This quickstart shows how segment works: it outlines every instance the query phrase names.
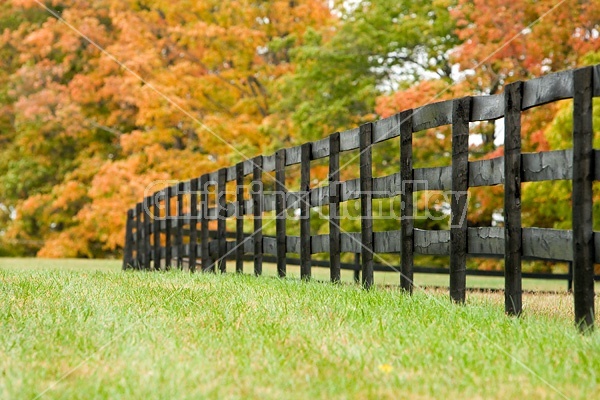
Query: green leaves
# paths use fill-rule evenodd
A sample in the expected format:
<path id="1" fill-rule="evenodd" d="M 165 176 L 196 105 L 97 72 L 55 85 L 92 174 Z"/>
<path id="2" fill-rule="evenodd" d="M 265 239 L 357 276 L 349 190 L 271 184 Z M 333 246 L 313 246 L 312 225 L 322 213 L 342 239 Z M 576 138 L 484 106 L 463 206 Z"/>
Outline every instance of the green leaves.
<path id="1" fill-rule="evenodd" d="M 452 2 L 440 1 L 431 3 L 407 1 L 373 1 L 358 3 L 355 8 L 348 9 L 348 3 L 339 3 L 334 8 L 334 13 L 340 17 L 336 25 L 324 27 L 319 31 L 308 29 L 303 38 L 303 45 L 291 53 L 296 68 L 293 74 L 282 81 L 280 92 L 287 94 L 278 102 L 278 109 L 284 116 L 290 114 L 303 140 L 315 140 L 335 131 L 347 129 L 376 118 L 374 113 L 375 99 L 389 89 L 412 84 L 423 78 L 424 74 L 432 74 L 444 78 L 449 77 L 448 51 L 459 42 L 453 33 L 454 24 L 447 9 Z"/>

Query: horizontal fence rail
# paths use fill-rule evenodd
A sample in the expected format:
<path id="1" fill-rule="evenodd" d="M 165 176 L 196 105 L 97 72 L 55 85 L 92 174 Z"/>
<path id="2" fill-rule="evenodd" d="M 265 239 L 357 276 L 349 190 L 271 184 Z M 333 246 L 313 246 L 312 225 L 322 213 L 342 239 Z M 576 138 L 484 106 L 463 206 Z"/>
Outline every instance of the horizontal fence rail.
<path id="1" fill-rule="evenodd" d="M 467 257 L 503 258 L 505 263 L 505 311 L 518 316 L 522 311 L 522 278 L 534 275 L 521 273 L 522 259 L 569 262 L 572 270 L 569 275 L 557 275 L 572 282 L 576 325 L 584 332 L 594 325 L 594 263 L 600 263 L 600 232 L 593 232 L 592 183 L 600 180 L 600 150 L 593 149 L 592 97 L 600 97 L 600 65 L 548 75 L 528 81 L 508 84 L 504 93 L 488 96 L 472 96 L 430 104 L 312 142 L 248 160 L 160 190 L 145 198 L 127 213 L 123 268 L 162 270 L 187 265 L 190 271 L 226 271 L 226 259 L 235 260 L 236 272 L 243 272 L 243 261 L 252 257 L 255 275 L 261 275 L 263 262 L 275 262 L 279 277 L 286 277 L 286 264 L 300 264 L 301 279 L 310 279 L 312 266 L 329 267 L 332 282 L 339 281 L 341 269 L 351 269 L 367 288 L 373 284 L 373 271 L 400 271 L 400 286 L 409 293 L 413 291 L 413 272 L 424 272 L 413 263 L 414 254 L 450 256 L 449 270 L 429 270 L 449 273 L 450 297 L 461 304 L 465 300 L 466 276 L 475 273 L 466 269 Z M 573 149 L 532 153 L 521 153 L 521 116 L 523 111 L 562 99 L 573 99 Z M 521 182 L 572 180 L 572 231 L 521 226 Z M 450 167 L 413 168 L 413 136 L 415 132 L 449 125 L 452 130 L 452 159 Z M 468 188 L 504 185 L 504 227 L 468 227 L 466 210 Z M 497 120 L 504 117 L 505 156 L 475 161 L 468 161 L 469 122 Z M 424 190 L 444 191 L 450 210 L 450 230 L 421 230 L 414 227 L 413 195 Z M 372 146 L 394 138 L 400 139 L 398 173 L 378 177 L 372 161 Z M 373 227 L 373 200 L 399 196 L 402 204 L 399 214 L 387 216 L 397 222 L 398 230 L 376 232 Z M 346 232 L 340 229 L 340 204 L 356 199 L 360 206 L 360 232 Z M 340 153 L 359 149 L 359 178 L 340 181 Z M 329 185 L 311 189 L 311 161 L 329 157 Z M 311 207 L 329 206 L 329 234 L 314 235 L 311 231 Z M 292 191 L 285 187 L 286 167 L 300 164 L 300 190 Z M 373 263 L 376 253 L 400 253 L 401 265 L 397 268 Z M 291 236 L 285 231 L 289 210 L 299 212 L 300 236 Z M 263 235 L 265 214 L 275 211 L 275 237 Z M 355 253 L 355 264 L 340 262 L 343 253 Z M 329 261 L 325 263 L 311 259 L 317 253 L 328 253 Z M 227 231 L 227 219 L 235 220 L 235 233 Z M 247 217 L 253 227 L 252 232 L 243 232 Z M 236 188 L 228 198 L 227 185 L 230 181 Z"/>

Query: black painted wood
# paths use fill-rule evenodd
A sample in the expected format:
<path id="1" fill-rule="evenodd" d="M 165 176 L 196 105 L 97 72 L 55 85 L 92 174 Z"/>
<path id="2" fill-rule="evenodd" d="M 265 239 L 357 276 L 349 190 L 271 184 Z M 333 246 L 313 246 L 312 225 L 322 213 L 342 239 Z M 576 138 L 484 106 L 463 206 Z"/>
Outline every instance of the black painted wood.
<path id="1" fill-rule="evenodd" d="M 272 154 L 267 156 L 265 155 L 262 156 L 262 169 L 263 173 L 271 172 L 275 170 L 275 154 Z"/>
<path id="2" fill-rule="evenodd" d="M 285 185 L 286 177 L 285 173 L 286 153 L 285 148 L 276 152 L 276 180 L 275 184 L 276 208 L 276 232 L 277 254 L 277 269 L 279 277 L 286 277 L 286 255 L 287 251 L 286 230 L 286 218 L 287 214 L 286 197 L 286 189 Z"/>
<path id="3" fill-rule="evenodd" d="M 381 198 L 388 198 L 396 196 L 400 194 L 402 189 L 401 173 L 399 172 L 393 174 L 385 176 L 379 177 L 375 177 L 373 180 L 373 191 L 374 189 L 373 197 L 374 199 Z"/>
<path id="4" fill-rule="evenodd" d="M 474 96 L 472 102 L 471 114 L 470 121 L 488 121 L 504 117 L 504 93 L 494 95 Z"/>
<path id="5" fill-rule="evenodd" d="M 592 66 L 593 72 L 593 88 L 594 86 L 593 93 L 594 97 L 600 97 L 600 64 L 599 64 Z"/>
<path id="6" fill-rule="evenodd" d="M 573 97 L 573 71 L 563 71 L 547 75 L 524 82 L 523 86 L 521 110 L 524 110 L 559 100 Z"/>
<path id="7" fill-rule="evenodd" d="M 373 144 L 395 138 L 400 136 L 399 115 L 400 114 L 396 114 L 391 116 L 377 121 L 373 123 L 373 127 L 372 140 Z"/>
<path id="8" fill-rule="evenodd" d="M 445 256 L 450 255 L 450 230 L 428 230 L 414 229 L 414 253 L 426 255 L 443 255 Z"/>
<path id="9" fill-rule="evenodd" d="M 355 253 L 354 256 L 354 266 L 353 270 L 354 274 L 353 275 L 354 281 L 356 284 L 360 284 L 360 280 L 361 264 L 361 253 Z"/>
<path id="10" fill-rule="evenodd" d="M 301 146 L 298 146 L 294 147 L 285 149 L 286 151 L 286 166 L 288 166 L 298 164 L 301 162 Z"/>
<path id="11" fill-rule="evenodd" d="M 217 222 L 218 240 L 219 245 L 218 248 L 218 267 L 221 273 L 226 273 L 226 257 L 227 253 L 226 232 L 226 221 L 227 217 L 226 198 L 226 187 L 227 169 L 223 168 L 218 171 L 217 190 L 217 196 L 218 218 Z"/>
<path id="12" fill-rule="evenodd" d="M 136 226 L 135 239 L 135 263 L 134 268 L 138 270 L 142 268 L 143 262 L 143 257 L 142 259 L 143 251 L 143 221 L 142 217 L 143 203 L 136 203 L 135 210 L 135 222 Z"/>
<path id="13" fill-rule="evenodd" d="M 133 247 L 134 243 L 133 232 L 133 228 L 135 223 L 134 216 L 134 210 L 131 209 L 127 211 L 126 220 L 124 250 L 122 269 L 125 270 L 132 268 L 133 262 Z"/>
<path id="14" fill-rule="evenodd" d="M 253 165 L 252 198 L 254 222 L 254 231 L 253 235 L 254 243 L 254 274 L 258 276 L 262 274 L 263 252 L 263 234 L 262 230 L 263 208 L 263 200 L 264 194 L 262 178 L 262 173 L 263 157 L 259 156 L 253 159 Z"/>
<path id="15" fill-rule="evenodd" d="M 341 252 L 344 253 L 346 252 L 351 253 L 362 253 L 361 238 L 361 232 L 344 232 L 340 234 L 341 240 Z"/>
<path id="16" fill-rule="evenodd" d="M 331 282 L 339 282 L 341 278 L 340 259 L 340 249 L 341 245 L 340 230 L 340 219 L 339 215 L 340 209 L 340 170 L 339 160 L 340 144 L 340 135 L 338 131 L 329 136 L 330 155 L 329 160 L 329 232 L 329 240 L 330 278 Z"/>
<path id="17" fill-rule="evenodd" d="M 401 230 L 389 230 L 385 231 L 375 231 L 373 234 L 374 249 L 375 253 L 396 253 L 400 254 L 402 250 L 402 241 Z"/>
<path id="18" fill-rule="evenodd" d="M 505 231 L 505 312 L 510 315 L 520 315 L 522 311 L 522 285 L 521 268 L 522 246 L 521 213 L 521 110 L 523 82 L 516 82 L 506 86 L 505 93 L 505 178 L 504 209 Z"/>
<path id="19" fill-rule="evenodd" d="M 317 235 L 311 235 L 311 254 L 324 253 L 329 253 L 330 249 L 329 244 L 330 238 L 330 234 L 319 234 Z"/>
<path id="20" fill-rule="evenodd" d="M 560 150 L 522 154 L 522 182 L 529 182 L 553 180 L 565 180 L 572 179 L 572 149 Z"/>
<path id="21" fill-rule="evenodd" d="M 161 220 L 160 215 L 160 203 L 162 195 L 160 190 L 159 192 L 154 193 L 153 198 L 152 222 L 153 226 L 153 243 L 152 247 L 153 253 L 153 265 L 155 270 L 160 271 L 161 269 L 161 233 L 160 224 Z"/>
<path id="22" fill-rule="evenodd" d="M 469 187 L 490 186 L 500 185 L 504 183 L 504 157 L 498 157 L 485 160 L 480 160 L 469 162 Z"/>
<path id="23" fill-rule="evenodd" d="M 310 171 L 311 151 L 312 143 L 304 143 L 301 148 L 301 167 L 300 190 L 301 195 L 300 208 L 300 249 L 301 267 L 300 269 L 301 279 L 308 280 L 311 278 L 311 251 L 310 212 Z"/>
<path id="24" fill-rule="evenodd" d="M 572 243 L 572 231 L 544 228 L 522 228 L 522 257 L 525 259 L 533 259 L 563 261 L 571 261 L 573 258 Z"/>
<path id="25" fill-rule="evenodd" d="M 472 101 L 470 97 L 453 100 L 452 129 L 452 182 L 451 205 L 451 226 L 450 235 L 451 239 L 450 258 L 450 296 L 453 301 L 459 303 L 465 303 L 466 285 L 467 232 L 468 169 L 469 127 L 470 111 Z"/>
<path id="26" fill-rule="evenodd" d="M 143 268 L 146 270 L 151 270 L 151 245 L 150 241 L 152 220 L 151 215 L 153 203 L 152 202 L 153 197 L 151 196 L 145 198 L 143 202 L 144 206 L 143 207 Z"/>
<path id="27" fill-rule="evenodd" d="M 415 191 L 424 190 L 439 190 L 446 191 L 451 190 L 452 184 L 452 170 L 451 166 L 446 166 L 444 167 L 437 167 L 419 168 L 413 170 L 413 180 L 420 183 L 421 182 L 426 181 L 427 185 L 420 184 L 414 188 Z"/>
<path id="28" fill-rule="evenodd" d="M 427 104 L 418 108 L 413 110 L 412 115 L 412 130 L 415 132 L 449 124 L 452 122 L 452 114 L 453 100 L 447 100 L 439 102 Z"/>
<path id="29" fill-rule="evenodd" d="M 172 225 L 173 220 L 172 215 L 172 204 L 171 200 L 173 195 L 173 186 L 170 186 L 165 189 L 166 194 L 165 199 L 165 222 L 166 226 L 165 233 L 165 269 L 170 270 L 172 263 L 172 251 L 171 247 Z"/>
<path id="30" fill-rule="evenodd" d="M 567 287 L 567 291 L 571 293 L 572 293 L 573 289 L 573 280 L 574 272 L 573 267 L 573 263 L 571 260 L 568 265 L 568 270 Z"/>
<path id="31" fill-rule="evenodd" d="M 243 273 L 244 241 L 244 216 L 246 212 L 245 208 L 244 191 L 244 163 L 241 162 L 236 165 L 236 201 L 237 205 L 236 220 L 236 273 Z"/>
<path id="32" fill-rule="evenodd" d="M 311 160 L 315 160 L 326 157 L 330 155 L 329 139 L 328 137 L 311 143 Z"/>
<path id="33" fill-rule="evenodd" d="M 179 182 L 176 187 L 177 204 L 176 211 L 176 222 L 175 243 L 177 250 L 176 260 L 176 264 L 177 268 L 182 269 L 183 267 L 183 230 L 184 226 L 183 213 L 184 182 Z"/>
<path id="34" fill-rule="evenodd" d="M 207 272 L 215 272 L 215 267 L 212 261 L 209 250 L 210 246 L 209 231 L 208 208 L 208 203 L 209 175 L 205 174 L 200 177 L 199 185 L 200 199 L 200 225 L 201 233 L 200 237 L 201 255 L 201 263 L 202 271 Z"/>
<path id="35" fill-rule="evenodd" d="M 361 216 L 361 235 L 362 249 L 361 253 L 362 263 L 362 283 L 364 288 L 369 289 L 373 284 L 373 258 L 374 254 L 373 237 L 372 196 L 373 189 L 372 168 L 372 124 L 368 123 L 360 126 L 360 184 Z"/>
<path id="36" fill-rule="evenodd" d="M 197 261 L 197 242 L 198 244 L 197 226 L 199 218 L 198 205 L 199 178 L 195 178 L 190 181 L 190 213 L 189 236 L 189 252 L 188 259 L 189 269 L 192 273 L 196 271 Z"/>
<path id="37" fill-rule="evenodd" d="M 567 180 L 572 178 L 572 149 L 566 149 L 564 150 L 558 150 L 534 153 L 523 153 L 521 156 L 522 167 L 521 176 L 522 182 L 532 182 L 552 180 Z M 504 183 L 504 157 L 498 157 L 485 160 L 480 160 L 469 162 L 469 187 L 488 186 L 498 185 Z M 594 171 L 594 178 L 598 179 L 600 176 Z M 593 157 L 596 158 L 596 152 Z"/>
<path id="38" fill-rule="evenodd" d="M 340 132 L 340 151 L 347 151 L 354 150 L 359 148 L 359 128 L 354 128 L 346 131 Z"/>
<path id="39" fill-rule="evenodd" d="M 594 244 L 593 221 L 593 194 L 592 189 L 594 168 L 593 163 L 593 105 L 592 101 L 593 93 L 593 70 L 590 66 L 573 71 L 574 96 L 573 107 L 573 177 L 572 204 L 573 238 L 573 283 L 575 318 L 575 323 L 581 331 L 592 330 L 594 325 Z"/>
<path id="40" fill-rule="evenodd" d="M 413 273 L 414 263 L 413 259 L 414 237 L 413 192 L 412 144 L 412 110 L 408 110 L 400 114 L 400 134 L 401 138 L 400 153 L 400 170 L 402 183 L 401 200 L 401 233 L 402 237 L 401 270 L 400 284 L 402 289 L 409 293 L 413 292 Z"/>

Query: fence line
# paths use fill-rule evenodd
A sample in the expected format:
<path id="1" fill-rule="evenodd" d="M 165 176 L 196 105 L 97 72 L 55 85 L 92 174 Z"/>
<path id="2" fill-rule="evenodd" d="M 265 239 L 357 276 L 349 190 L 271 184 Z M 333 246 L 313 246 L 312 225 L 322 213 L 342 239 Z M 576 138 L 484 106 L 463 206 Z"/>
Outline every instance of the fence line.
<path id="1" fill-rule="evenodd" d="M 506 86 L 504 93 L 488 96 L 471 96 L 430 104 L 343 132 L 336 132 L 327 138 L 251 159 L 158 191 L 145 198 L 127 213 L 123 267 L 160 270 L 172 267 L 173 259 L 180 268 L 186 258 L 191 272 L 196 269 L 198 256 L 203 271 L 226 271 L 226 259 L 236 259 L 236 271 L 243 272 L 243 259 L 249 254 L 253 255 L 255 275 L 261 275 L 264 256 L 276 256 L 278 276 L 285 277 L 289 253 L 298 254 L 302 279 L 311 279 L 312 254 L 329 253 L 330 279 L 340 280 L 341 253 L 360 255 L 362 283 L 368 289 L 373 283 L 374 253 L 401 253 L 401 288 L 413 292 L 414 254 L 450 256 L 450 297 L 461 304 L 465 299 L 467 257 L 503 257 L 505 262 L 505 311 L 518 316 L 522 311 L 522 259 L 572 262 L 575 321 L 580 330 L 592 329 L 594 321 L 594 263 L 600 263 L 600 232 L 593 232 L 592 183 L 600 179 L 600 150 L 593 149 L 592 98 L 600 96 L 600 65 L 552 74 L 525 82 L 516 82 Z M 528 153 L 521 153 L 521 114 L 528 109 L 568 98 L 573 98 L 573 149 Z M 572 207 L 573 231 L 521 226 L 521 182 L 573 180 Z M 467 227 L 466 210 L 469 187 L 504 185 L 504 227 Z M 452 127 L 452 162 L 446 167 L 413 168 L 413 135 L 416 131 L 446 126 Z M 505 156 L 486 160 L 468 161 L 469 122 L 505 119 Z M 422 230 L 414 227 L 413 195 L 424 189 L 449 192 L 451 229 L 447 230 Z M 399 172 L 386 176 L 373 176 L 372 145 L 398 137 L 400 141 Z M 373 229 L 373 200 L 398 196 L 404 204 L 397 219 L 400 230 L 378 232 Z M 360 232 L 341 232 L 340 204 L 356 198 L 360 204 Z M 340 182 L 340 153 L 359 149 L 359 178 Z M 310 161 L 329 157 L 329 186 L 310 189 Z M 310 208 L 329 205 L 329 235 L 311 235 Z M 300 164 L 300 190 L 294 193 L 285 187 L 286 167 Z M 287 235 L 285 217 L 289 209 L 300 209 L 300 236 Z M 277 213 L 275 238 L 263 235 L 263 214 L 272 211 Z M 264 191 L 263 173 L 275 172 L 275 191 Z M 226 220 L 235 217 L 235 241 L 227 240 Z M 225 195 L 227 182 L 236 183 L 235 201 L 228 203 Z M 244 231 L 245 215 L 253 215 L 253 230 L 249 236 Z M 244 195 L 245 176 L 253 179 L 249 198 Z M 211 239 L 209 224 L 217 219 L 217 236 Z M 172 200 L 177 203 L 173 215 Z"/>

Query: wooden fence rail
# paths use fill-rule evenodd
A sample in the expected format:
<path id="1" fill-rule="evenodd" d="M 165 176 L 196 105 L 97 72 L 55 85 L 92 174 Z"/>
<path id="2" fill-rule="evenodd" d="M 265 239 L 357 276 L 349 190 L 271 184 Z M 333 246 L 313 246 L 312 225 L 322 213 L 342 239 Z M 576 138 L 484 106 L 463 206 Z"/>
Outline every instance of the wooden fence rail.
<path id="1" fill-rule="evenodd" d="M 575 323 L 582 330 L 592 329 L 594 322 L 594 263 L 600 263 L 600 232 L 593 232 L 592 183 L 600 179 L 600 150 L 593 149 L 592 97 L 600 97 L 600 65 L 552 74 L 525 82 L 511 83 L 500 95 L 467 97 L 430 104 L 343 132 L 335 133 L 325 139 L 278 151 L 270 156 L 259 156 L 153 193 L 127 212 L 123 267 L 160 270 L 182 265 L 185 258 L 191 272 L 200 264 L 202 271 L 226 271 L 225 259 L 236 260 L 236 272 L 243 272 L 243 261 L 252 254 L 255 274 L 260 275 L 265 257 L 274 256 L 279 276 L 285 277 L 289 254 L 298 254 L 302 280 L 311 278 L 312 254 L 328 252 L 331 281 L 338 281 L 344 267 L 339 258 L 344 252 L 360 255 L 362 283 L 367 288 L 373 284 L 373 272 L 383 268 L 374 263 L 374 253 L 401 253 L 400 286 L 408 292 L 413 292 L 414 254 L 449 256 L 450 296 L 455 302 L 465 302 L 467 257 L 503 257 L 505 262 L 505 311 L 518 316 L 522 310 L 522 279 L 521 264 L 523 259 L 572 262 Z M 530 153 L 521 153 L 521 116 L 523 111 L 563 99 L 573 99 L 573 149 Z M 572 180 L 572 230 L 521 227 L 521 182 Z M 465 219 L 468 188 L 504 185 L 504 227 L 468 227 Z M 452 163 L 447 167 L 413 168 L 413 133 L 447 125 L 452 128 Z M 474 161 L 468 161 L 469 122 L 497 120 L 504 117 L 505 153 L 503 157 Z M 450 230 L 421 230 L 414 227 L 413 194 L 426 189 L 445 191 L 450 209 Z M 386 176 L 373 176 L 372 145 L 400 137 L 399 172 Z M 392 216 L 398 222 L 398 230 L 378 232 L 373 229 L 373 199 L 391 198 L 399 195 L 403 205 L 399 216 Z M 361 232 L 345 232 L 340 229 L 340 203 L 360 200 Z M 340 153 L 359 149 L 359 178 L 340 182 Z M 311 161 L 329 157 L 329 185 L 310 189 Z M 329 235 L 315 235 L 311 233 L 310 208 L 329 206 Z M 286 189 L 286 167 L 300 164 L 300 191 Z M 288 210 L 300 210 L 300 236 L 287 235 L 286 220 Z M 275 237 L 263 235 L 264 213 L 276 212 Z M 234 240 L 227 240 L 226 219 L 236 219 Z M 227 182 L 236 182 L 235 200 L 227 203 L 226 188 Z M 274 191 L 264 190 L 267 173 L 275 174 Z M 252 215 L 253 231 L 244 233 L 244 218 Z M 209 227 L 216 220 L 216 237 L 210 236 Z M 250 190 L 244 190 L 247 176 L 252 180 Z"/>

